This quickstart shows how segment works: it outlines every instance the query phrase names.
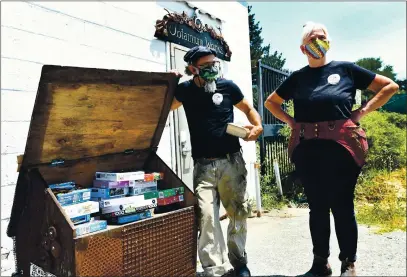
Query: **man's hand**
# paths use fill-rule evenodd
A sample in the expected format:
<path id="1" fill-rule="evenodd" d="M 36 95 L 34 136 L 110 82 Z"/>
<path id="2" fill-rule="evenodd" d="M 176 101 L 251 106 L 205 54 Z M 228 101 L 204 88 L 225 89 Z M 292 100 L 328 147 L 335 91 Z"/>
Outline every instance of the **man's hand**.
<path id="1" fill-rule="evenodd" d="M 263 131 L 262 125 L 261 122 L 261 118 L 259 114 L 248 101 L 248 100 L 244 98 L 244 99 L 239 102 L 240 103 L 235 104 L 236 107 L 244 113 L 249 121 L 252 125 L 243 126 L 249 131 L 249 133 L 244 140 L 247 141 L 253 141 L 257 140 L 257 139 Z"/>
<path id="2" fill-rule="evenodd" d="M 175 75 L 176 77 L 181 78 L 183 75 L 176 69 L 171 69 L 170 72 L 171 73 Z"/>
<path id="3" fill-rule="evenodd" d="M 244 140 L 247 141 L 256 141 L 259 136 L 260 136 L 263 131 L 263 130 L 262 126 L 259 126 L 247 125 L 243 127 L 249 130 L 249 134 L 247 136 Z"/>

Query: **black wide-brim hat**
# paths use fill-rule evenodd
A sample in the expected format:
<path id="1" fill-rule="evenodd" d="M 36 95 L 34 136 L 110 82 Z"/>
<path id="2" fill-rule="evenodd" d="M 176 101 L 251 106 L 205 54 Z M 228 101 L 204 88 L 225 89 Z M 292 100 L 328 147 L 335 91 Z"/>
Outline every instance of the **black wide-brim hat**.
<path id="1" fill-rule="evenodd" d="M 216 51 L 215 51 L 207 47 L 201 46 L 196 46 L 192 48 L 185 54 L 184 59 L 185 62 L 190 63 L 196 62 L 199 58 L 209 55 L 215 55 L 216 58 Z"/>

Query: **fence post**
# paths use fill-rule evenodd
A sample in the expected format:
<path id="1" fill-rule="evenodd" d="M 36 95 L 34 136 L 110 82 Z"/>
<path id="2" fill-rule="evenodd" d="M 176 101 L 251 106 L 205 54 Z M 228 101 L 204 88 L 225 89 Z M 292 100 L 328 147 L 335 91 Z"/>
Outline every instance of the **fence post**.
<path id="1" fill-rule="evenodd" d="M 263 94 L 262 71 L 262 65 L 261 60 L 258 60 L 258 72 L 257 77 L 258 97 L 258 111 L 261 117 L 262 122 L 264 122 L 264 105 Z M 265 157 L 265 149 L 264 132 L 260 137 L 260 157 L 261 165 L 260 163 L 261 169 L 261 174 L 265 175 L 265 167 L 264 163 Z"/>
<path id="2" fill-rule="evenodd" d="M 279 167 L 277 159 L 273 159 L 273 163 L 275 175 L 276 180 L 278 189 L 280 193 L 281 196 L 283 196 L 282 186 L 281 181 Z"/>
<path id="3" fill-rule="evenodd" d="M 260 164 L 258 163 L 254 163 L 255 184 L 256 194 L 256 201 L 257 217 L 261 217 L 262 211 L 261 195 L 260 188 L 260 181 L 259 172 Z"/>

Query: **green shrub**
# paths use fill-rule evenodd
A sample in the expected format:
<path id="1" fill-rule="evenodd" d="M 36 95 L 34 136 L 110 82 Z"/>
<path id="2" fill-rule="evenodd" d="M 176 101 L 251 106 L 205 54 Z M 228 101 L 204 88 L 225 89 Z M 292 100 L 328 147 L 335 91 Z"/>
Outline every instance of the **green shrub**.
<path id="1" fill-rule="evenodd" d="M 406 129 L 407 125 L 407 116 L 402 114 L 391 112 L 387 112 L 385 113 L 387 116 L 387 121 L 392 124 L 396 125 L 396 127 Z"/>
<path id="2" fill-rule="evenodd" d="M 369 150 L 367 160 L 368 164 L 365 166 L 369 168 L 392 170 L 403 167 L 406 163 L 406 118 L 398 114 L 374 111 L 362 119 L 361 122 L 362 127 L 366 130 L 369 146 Z"/>
<path id="3" fill-rule="evenodd" d="M 279 131 L 279 135 L 281 135 L 285 137 L 287 141 L 288 141 L 291 134 L 291 130 L 289 126 L 287 125 L 286 125 L 281 129 Z M 293 117 L 294 115 L 294 105 L 292 99 L 285 104 L 287 109 L 286 111 L 289 115 Z"/>
<path id="4" fill-rule="evenodd" d="M 404 168 L 391 172 L 384 170 L 370 169 L 364 170 L 358 180 L 358 184 L 356 188 L 356 206 L 358 222 L 365 224 L 379 226 L 378 233 L 396 230 L 406 230 L 406 169 Z"/>
<path id="5" fill-rule="evenodd" d="M 397 229 L 406 231 L 406 124 L 406 116 L 395 113 L 381 112 L 376 111 L 366 116 L 361 122 L 362 126 L 366 131 L 369 143 L 368 163 L 364 168 L 358 180 L 358 184 L 356 188 L 356 198 L 357 202 L 356 206 L 358 222 L 365 224 L 374 225 L 379 227 L 378 232 L 380 233 L 392 231 Z"/>
<path id="6" fill-rule="evenodd" d="M 265 210 L 276 209 L 280 209 L 286 205 L 287 204 L 287 200 L 279 194 L 279 192 L 277 186 L 274 181 L 272 177 L 268 175 L 265 175 L 260 177 L 261 196 L 262 200 L 262 205 Z"/>

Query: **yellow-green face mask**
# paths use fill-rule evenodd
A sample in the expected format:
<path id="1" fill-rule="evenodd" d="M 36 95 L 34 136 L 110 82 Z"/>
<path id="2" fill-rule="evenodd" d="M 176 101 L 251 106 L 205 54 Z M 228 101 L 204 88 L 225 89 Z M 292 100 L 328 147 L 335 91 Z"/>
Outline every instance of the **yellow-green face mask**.
<path id="1" fill-rule="evenodd" d="M 309 42 L 310 43 L 304 45 L 304 50 L 307 55 L 312 58 L 316 59 L 320 59 L 324 57 L 326 53 L 329 49 L 330 48 L 329 41 L 323 40 L 317 38 L 313 39 Z"/>

